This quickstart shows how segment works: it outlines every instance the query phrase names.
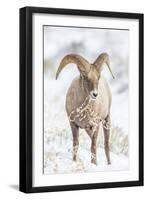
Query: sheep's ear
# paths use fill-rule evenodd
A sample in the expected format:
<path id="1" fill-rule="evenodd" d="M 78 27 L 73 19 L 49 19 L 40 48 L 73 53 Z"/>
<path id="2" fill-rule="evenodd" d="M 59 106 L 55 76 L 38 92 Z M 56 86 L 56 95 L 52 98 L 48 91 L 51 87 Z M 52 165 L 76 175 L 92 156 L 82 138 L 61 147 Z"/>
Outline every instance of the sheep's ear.
<path id="1" fill-rule="evenodd" d="M 110 63 L 108 54 L 106 53 L 102 53 L 102 55 L 101 53 L 93 64 L 96 68 L 98 71 L 99 72 L 101 72 L 103 70 L 104 66 L 104 64 L 106 64 L 113 78 L 115 78 L 110 67 Z"/>

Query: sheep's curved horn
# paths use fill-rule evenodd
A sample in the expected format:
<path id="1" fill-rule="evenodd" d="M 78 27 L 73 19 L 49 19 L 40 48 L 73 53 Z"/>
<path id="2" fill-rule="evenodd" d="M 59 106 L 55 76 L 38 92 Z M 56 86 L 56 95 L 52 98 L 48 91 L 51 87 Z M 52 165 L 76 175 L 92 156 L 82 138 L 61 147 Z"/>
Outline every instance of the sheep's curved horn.
<path id="1" fill-rule="evenodd" d="M 99 72 L 101 72 L 103 68 L 103 64 L 105 63 L 107 65 L 110 72 L 113 78 L 115 78 L 111 70 L 110 66 L 109 57 L 107 53 L 102 53 L 102 55 L 101 53 L 93 64 Z"/>
<path id="2" fill-rule="evenodd" d="M 74 54 L 68 54 L 70 55 L 66 55 L 62 60 L 58 69 L 56 73 L 56 79 L 57 79 L 60 73 L 67 64 L 72 63 L 76 64 L 79 70 L 83 75 L 87 75 L 90 70 L 90 65 L 87 60 L 85 60 L 82 56 Z"/>

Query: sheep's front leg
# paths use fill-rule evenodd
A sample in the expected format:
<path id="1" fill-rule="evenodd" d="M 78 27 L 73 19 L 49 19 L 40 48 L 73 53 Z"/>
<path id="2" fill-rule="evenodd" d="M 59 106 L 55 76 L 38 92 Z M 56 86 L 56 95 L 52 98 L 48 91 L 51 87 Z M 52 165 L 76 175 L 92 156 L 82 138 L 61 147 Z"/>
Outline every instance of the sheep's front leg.
<path id="1" fill-rule="evenodd" d="M 96 166 L 97 164 L 97 141 L 99 126 L 94 132 L 92 137 L 91 138 L 91 163 L 95 164 Z"/>
<path id="2" fill-rule="evenodd" d="M 111 122 L 110 117 L 110 116 L 109 114 L 105 120 L 105 123 L 103 124 L 104 136 L 104 140 L 105 154 L 107 159 L 107 163 L 110 164 L 111 164 L 110 156 L 109 147 L 109 143 L 110 129 Z"/>
<path id="3" fill-rule="evenodd" d="M 76 161 L 77 159 L 77 154 L 79 143 L 79 127 L 75 125 L 75 124 L 71 122 L 70 124 L 71 126 L 73 138 L 73 160 Z"/>

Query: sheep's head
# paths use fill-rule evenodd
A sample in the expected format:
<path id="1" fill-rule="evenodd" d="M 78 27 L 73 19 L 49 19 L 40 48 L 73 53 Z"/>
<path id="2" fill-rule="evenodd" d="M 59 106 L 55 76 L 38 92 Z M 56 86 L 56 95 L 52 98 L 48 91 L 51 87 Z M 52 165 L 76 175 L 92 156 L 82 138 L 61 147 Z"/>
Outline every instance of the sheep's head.
<path id="1" fill-rule="evenodd" d="M 96 99 L 96 98 L 98 94 L 98 85 L 101 74 L 104 64 L 106 64 L 107 65 L 112 76 L 114 79 L 109 63 L 109 57 L 107 53 L 101 53 L 93 64 L 91 64 L 85 59 L 81 56 L 80 55 L 72 54 L 65 56 L 61 62 L 56 74 L 56 80 L 62 70 L 67 64 L 72 63 L 76 64 L 80 72 L 84 88 L 92 98 L 92 99 Z"/>

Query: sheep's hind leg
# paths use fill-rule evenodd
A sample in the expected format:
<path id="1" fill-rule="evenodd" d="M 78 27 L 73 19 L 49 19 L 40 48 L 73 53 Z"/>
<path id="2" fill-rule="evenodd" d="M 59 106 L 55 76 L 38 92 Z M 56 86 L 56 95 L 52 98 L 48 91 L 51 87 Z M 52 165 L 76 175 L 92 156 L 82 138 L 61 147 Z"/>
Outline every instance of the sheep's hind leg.
<path id="1" fill-rule="evenodd" d="M 71 126 L 73 138 L 73 160 L 76 161 L 77 161 L 77 154 L 79 143 L 79 127 L 77 126 L 73 123 L 70 124 Z"/>
<path id="2" fill-rule="evenodd" d="M 105 120 L 105 123 L 103 124 L 104 136 L 104 143 L 105 153 L 108 165 L 109 164 L 111 164 L 110 155 L 109 144 L 110 130 L 110 125 L 111 123 L 110 116 L 109 114 Z"/>

